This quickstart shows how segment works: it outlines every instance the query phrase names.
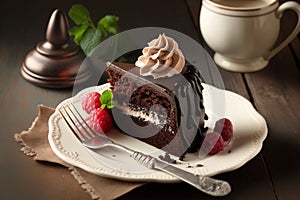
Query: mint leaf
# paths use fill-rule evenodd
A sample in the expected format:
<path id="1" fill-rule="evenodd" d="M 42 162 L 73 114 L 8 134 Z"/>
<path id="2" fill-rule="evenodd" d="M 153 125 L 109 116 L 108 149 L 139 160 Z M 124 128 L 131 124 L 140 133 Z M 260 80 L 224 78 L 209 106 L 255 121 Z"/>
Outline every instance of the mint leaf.
<path id="1" fill-rule="evenodd" d="M 91 55 L 91 54 L 93 51 L 101 41 L 102 40 L 101 35 L 101 31 L 97 29 L 88 29 L 84 34 L 82 38 L 81 37 L 80 45 L 82 49 L 87 56 Z"/>
<path id="2" fill-rule="evenodd" d="M 96 27 L 101 31 L 102 37 L 105 38 L 109 35 L 108 34 L 104 27 L 100 26 Z"/>
<path id="3" fill-rule="evenodd" d="M 102 29 L 101 28 L 103 27 L 108 33 L 114 34 L 118 33 L 118 22 L 119 18 L 117 16 L 111 15 L 107 15 L 105 16 L 98 21 L 98 28 Z"/>
<path id="4" fill-rule="evenodd" d="M 106 105 L 108 109 L 112 109 L 114 106 L 114 102 L 112 101 L 110 102 Z"/>
<path id="5" fill-rule="evenodd" d="M 105 90 L 101 95 L 100 100 L 101 104 L 101 108 L 104 109 L 106 106 L 109 110 L 110 109 L 114 107 L 113 98 L 113 94 L 111 90 Z"/>
<path id="6" fill-rule="evenodd" d="M 80 42 L 82 38 L 88 27 L 88 25 L 81 25 L 83 26 L 78 26 L 74 27 L 69 30 L 69 34 L 72 36 L 74 36 L 74 40 L 76 44 L 80 44 Z"/>
<path id="7" fill-rule="evenodd" d="M 116 34 L 118 31 L 118 17 L 111 15 L 107 15 L 98 21 L 98 25 L 96 28 L 90 16 L 89 12 L 87 8 L 80 4 L 74 4 L 70 9 L 68 13 L 69 16 L 74 22 L 77 26 L 73 27 L 69 30 L 69 35 L 73 37 L 75 43 L 79 45 L 87 57 L 91 54 L 99 43 L 104 39 L 110 34 Z"/>
<path id="8" fill-rule="evenodd" d="M 76 25 L 78 25 L 89 24 L 91 21 L 90 17 L 89 12 L 83 5 L 79 4 L 76 4 L 72 6 L 68 13 L 69 17 L 73 20 Z"/>

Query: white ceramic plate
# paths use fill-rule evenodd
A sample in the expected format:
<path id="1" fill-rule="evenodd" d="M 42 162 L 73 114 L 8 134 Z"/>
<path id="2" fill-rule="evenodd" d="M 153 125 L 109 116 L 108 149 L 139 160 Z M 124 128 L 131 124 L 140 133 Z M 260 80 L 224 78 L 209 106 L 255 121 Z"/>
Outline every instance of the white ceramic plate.
<path id="1" fill-rule="evenodd" d="M 205 109 L 210 119 L 205 123 L 210 129 L 213 128 L 215 121 L 221 118 L 226 117 L 232 121 L 234 128 L 234 136 L 232 141 L 223 151 L 216 155 L 210 156 L 200 159 L 197 153 L 187 154 L 185 160 L 174 165 L 184 170 L 197 174 L 211 176 L 228 171 L 234 170 L 240 167 L 259 153 L 262 147 L 263 142 L 267 135 L 267 126 L 263 117 L 257 112 L 249 101 L 243 97 L 235 93 L 228 91 L 219 89 L 203 83 L 204 88 L 203 92 Z M 49 133 L 48 137 L 51 147 L 56 155 L 68 163 L 95 174 L 107 177 L 130 181 L 167 182 L 178 182 L 178 179 L 165 173 L 148 169 L 140 165 L 133 167 L 131 160 L 128 155 L 117 152 L 109 152 L 100 157 L 101 161 L 97 161 L 77 139 L 70 130 L 58 111 L 58 108 L 66 104 L 71 101 L 76 104 L 81 108 L 80 104 L 86 93 L 93 91 L 97 91 L 101 92 L 109 88 L 109 83 L 104 85 L 87 88 L 78 93 L 75 97 L 65 100 L 58 105 L 55 112 L 49 119 Z M 128 147 L 157 157 L 161 151 L 129 136 L 122 134 L 114 128 L 110 135 L 113 141 Z"/>

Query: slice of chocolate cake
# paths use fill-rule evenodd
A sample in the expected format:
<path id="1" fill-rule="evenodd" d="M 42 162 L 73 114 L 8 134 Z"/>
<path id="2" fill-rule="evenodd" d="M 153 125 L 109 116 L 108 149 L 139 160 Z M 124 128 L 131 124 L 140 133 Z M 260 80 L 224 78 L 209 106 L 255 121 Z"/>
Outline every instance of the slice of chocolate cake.
<path id="1" fill-rule="evenodd" d="M 136 64 L 120 63 L 108 63 L 106 70 L 109 76 L 108 82 L 110 83 L 114 96 L 115 107 L 112 111 L 113 117 L 118 127 L 125 133 L 176 156 L 183 156 L 187 151 L 194 152 L 200 148 L 202 138 L 205 130 L 204 125 L 205 112 L 203 104 L 201 76 L 195 67 L 191 65 L 184 65 L 184 61 L 180 56 L 179 52 L 174 44 L 170 45 L 170 41 L 166 41 L 168 47 L 172 46 L 173 62 L 166 61 L 169 66 L 165 67 L 166 63 L 162 64 L 161 59 L 157 65 L 152 56 L 151 60 L 144 57 L 140 57 Z M 164 49 L 163 56 L 157 56 L 169 59 L 166 55 L 168 51 Z M 146 68 L 136 65 L 141 65 L 143 61 L 147 62 Z M 145 51 L 156 53 L 153 49 Z M 147 55 L 143 49 L 143 56 Z M 150 65 L 156 65 L 155 69 Z M 163 36 L 165 40 L 170 39 Z M 160 68 L 156 67 L 161 64 Z"/>

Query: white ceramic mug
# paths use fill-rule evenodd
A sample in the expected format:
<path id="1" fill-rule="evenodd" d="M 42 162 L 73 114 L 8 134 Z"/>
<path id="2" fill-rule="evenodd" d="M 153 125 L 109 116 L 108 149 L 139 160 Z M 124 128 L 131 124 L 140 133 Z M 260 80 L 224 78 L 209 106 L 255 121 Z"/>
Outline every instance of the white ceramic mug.
<path id="1" fill-rule="evenodd" d="M 200 15 L 200 29 L 204 39 L 211 48 L 215 51 L 214 60 L 219 66 L 231 71 L 244 72 L 248 72 L 257 71 L 266 67 L 270 59 L 287 45 L 298 33 L 300 29 L 300 6 L 298 3 L 291 1 L 279 5 L 278 0 L 203 0 Z M 296 26 L 289 36 L 280 44 L 276 47 L 273 47 L 278 38 L 280 27 L 280 19 L 284 11 L 290 9 L 297 13 L 298 19 Z"/>

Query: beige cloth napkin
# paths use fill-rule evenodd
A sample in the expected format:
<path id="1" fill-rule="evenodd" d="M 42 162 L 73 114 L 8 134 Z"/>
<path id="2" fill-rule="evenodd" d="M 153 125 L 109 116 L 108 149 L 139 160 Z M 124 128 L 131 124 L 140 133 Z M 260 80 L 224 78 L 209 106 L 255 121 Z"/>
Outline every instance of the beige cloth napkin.
<path id="1" fill-rule="evenodd" d="M 118 180 L 101 177 L 87 172 L 79 168 L 73 166 L 65 162 L 56 156 L 53 152 L 48 141 L 48 120 L 54 111 L 54 109 L 47 107 L 43 105 L 38 105 L 39 111 L 38 115 L 32 124 L 28 131 L 24 131 L 20 133 L 15 133 L 15 139 L 22 144 L 21 150 L 29 156 L 33 157 L 34 160 L 51 162 L 61 164 L 67 168 L 66 173 L 70 172 L 73 176 L 78 182 L 84 190 L 90 194 L 92 199 L 99 199 L 103 200 L 110 199 L 114 199 L 146 183 L 127 182 Z"/>

